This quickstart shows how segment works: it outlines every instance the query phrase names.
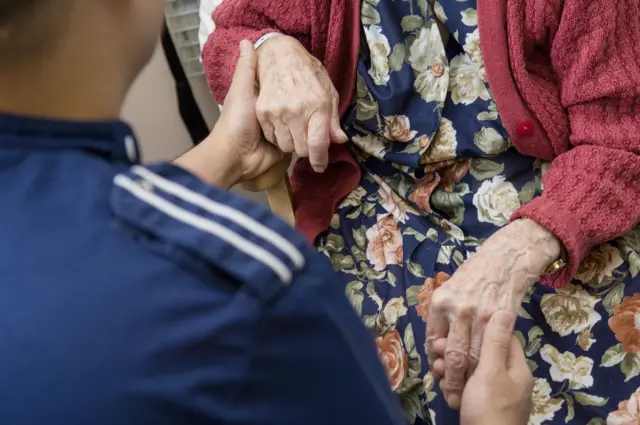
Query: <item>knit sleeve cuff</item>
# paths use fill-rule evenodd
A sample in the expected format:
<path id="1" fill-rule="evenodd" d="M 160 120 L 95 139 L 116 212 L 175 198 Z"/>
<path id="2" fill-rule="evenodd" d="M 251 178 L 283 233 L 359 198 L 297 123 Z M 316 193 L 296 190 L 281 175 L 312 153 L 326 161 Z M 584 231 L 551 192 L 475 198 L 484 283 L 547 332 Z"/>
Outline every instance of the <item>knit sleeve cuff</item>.
<path id="1" fill-rule="evenodd" d="M 533 200 L 516 211 L 512 217 L 512 221 L 523 218 L 528 218 L 540 224 L 551 231 L 561 240 L 567 253 L 567 265 L 562 269 L 551 275 L 541 277 L 540 282 L 545 285 L 555 288 L 559 288 L 570 282 L 577 272 L 578 266 L 588 254 L 590 247 L 588 240 L 578 223 L 572 216 L 571 211 L 564 206 L 543 195 Z"/>
<path id="2" fill-rule="evenodd" d="M 218 104 L 223 104 L 232 81 L 235 70 L 236 64 L 239 58 L 239 45 L 242 40 L 248 40 L 255 44 L 264 35 L 277 31 L 272 28 L 267 28 L 258 30 L 247 28 L 227 28 L 219 27 L 209 38 L 203 49 L 202 56 L 202 60 L 206 76 L 210 90 Z"/>

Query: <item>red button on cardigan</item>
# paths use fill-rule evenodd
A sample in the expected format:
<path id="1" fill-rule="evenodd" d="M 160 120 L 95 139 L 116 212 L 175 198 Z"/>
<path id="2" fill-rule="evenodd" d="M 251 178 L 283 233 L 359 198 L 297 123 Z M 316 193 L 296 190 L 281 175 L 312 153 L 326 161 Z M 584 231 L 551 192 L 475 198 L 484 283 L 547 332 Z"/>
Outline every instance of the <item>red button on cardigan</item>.
<path id="1" fill-rule="evenodd" d="M 518 135 L 523 137 L 528 136 L 529 136 L 534 133 L 532 132 L 534 131 L 533 124 L 529 119 L 518 124 L 516 130 Z"/>

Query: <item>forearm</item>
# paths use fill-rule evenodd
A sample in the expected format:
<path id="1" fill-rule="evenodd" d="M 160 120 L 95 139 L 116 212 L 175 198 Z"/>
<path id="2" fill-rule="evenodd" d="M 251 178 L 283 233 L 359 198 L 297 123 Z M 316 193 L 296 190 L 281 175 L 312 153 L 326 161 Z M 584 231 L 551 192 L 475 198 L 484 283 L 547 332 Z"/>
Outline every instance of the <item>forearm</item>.
<path id="1" fill-rule="evenodd" d="M 175 160 L 174 164 L 188 171 L 210 185 L 225 189 L 229 189 L 237 184 L 240 180 L 242 176 L 242 168 L 239 163 L 237 155 L 232 153 L 223 141 L 216 142 L 216 137 L 213 133 L 209 138 L 204 141 L 199 145 L 184 154 Z"/>
<path id="2" fill-rule="evenodd" d="M 564 269 L 542 280 L 544 284 L 558 288 L 573 279 L 579 265 L 594 246 L 619 237 L 636 225 L 640 219 L 640 204 L 637 200 L 640 186 L 640 72 L 635 64 L 640 56 L 640 44 L 634 41 L 640 33 L 640 21 L 627 18 L 638 15 L 639 5 L 637 0 L 621 0 L 613 3 L 602 0 L 566 0 L 556 1 L 559 20 L 549 19 L 547 31 L 538 31 L 539 36 L 554 36 L 549 42 L 551 63 L 558 80 L 559 97 L 563 112 L 567 113 L 567 126 L 563 129 L 561 115 L 556 116 L 559 124 L 548 128 L 549 135 L 556 134 L 552 139 L 557 155 L 544 179 L 544 193 L 517 211 L 512 218 L 527 217 L 545 226 L 555 233 L 566 248 L 568 264 Z"/>
<path id="3" fill-rule="evenodd" d="M 485 242 L 481 249 L 494 253 L 493 257 L 501 260 L 486 264 L 486 267 L 495 267 L 496 271 L 487 275 L 498 277 L 501 284 L 516 289 L 517 293 L 526 292 L 531 285 L 539 280 L 549 266 L 563 255 L 563 247 L 561 241 L 548 229 L 534 221 L 524 218 L 513 222 L 496 233 Z"/>
<path id="4" fill-rule="evenodd" d="M 640 203 L 636 200 L 640 189 L 640 157 L 630 152 L 593 146 L 579 146 L 555 159 L 547 174 L 543 177 L 544 189 L 543 195 L 516 211 L 514 219 L 526 217 L 536 221 L 550 230 L 560 239 L 566 249 L 568 263 L 566 267 L 557 273 L 544 279 L 543 283 L 555 287 L 562 286 L 573 278 L 579 265 L 594 246 L 621 236 L 635 226 L 640 218 Z"/>

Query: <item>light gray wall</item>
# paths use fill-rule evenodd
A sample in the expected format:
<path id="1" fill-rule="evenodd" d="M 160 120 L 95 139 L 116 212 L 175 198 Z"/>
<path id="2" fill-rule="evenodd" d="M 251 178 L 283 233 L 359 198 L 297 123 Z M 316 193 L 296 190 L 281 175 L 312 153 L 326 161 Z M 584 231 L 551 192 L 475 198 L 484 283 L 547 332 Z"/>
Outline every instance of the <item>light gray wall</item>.
<path id="1" fill-rule="evenodd" d="M 143 161 L 151 162 L 175 158 L 188 149 L 192 145 L 187 131 L 181 119 L 179 114 L 174 82 L 167 63 L 161 48 L 159 46 L 152 60 L 136 81 L 128 96 L 122 112 L 123 118 L 134 126 L 141 146 Z"/>

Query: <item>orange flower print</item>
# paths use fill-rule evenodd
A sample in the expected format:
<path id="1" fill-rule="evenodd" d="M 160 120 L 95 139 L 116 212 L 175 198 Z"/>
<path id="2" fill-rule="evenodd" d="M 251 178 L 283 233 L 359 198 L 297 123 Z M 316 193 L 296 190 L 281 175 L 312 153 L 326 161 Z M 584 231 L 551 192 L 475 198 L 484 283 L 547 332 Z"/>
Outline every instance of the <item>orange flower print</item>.
<path id="1" fill-rule="evenodd" d="M 447 281 L 449 280 L 451 276 L 443 272 L 438 272 L 434 278 L 427 278 L 422 288 L 418 294 L 418 304 L 416 308 L 419 315 L 426 324 L 428 312 L 433 293 Z"/>
<path id="2" fill-rule="evenodd" d="M 434 172 L 429 174 L 424 178 L 420 180 L 416 189 L 408 197 L 409 201 L 415 203 L 418 208 L 426 212 L 431 212 L 430 199 L 431 194 L 438 185 L 441 179 L 439 174 Z"/>
<path id="3" fill-rule="evenodd" d="M 626 297 L 622 300 L 621 304 L 617 306 L 612 317 L 609 320 L 609 326 L 615 334 L 616 338 L 622 345 L 626 352 L 640 352 L 640 292 L 632 296 Z"/>
<path id="4" fill-rule="evenodd" d="M 412 131 L 409 118 L 403 115 L 396 115 L 398 116 L 385 117 L 386 125 L 384 136 L 390 141 L 406 143 L 412 140 L 416 137 L 417 133 L 416 131 Z"/>
<path id="5" fill-rule="evenodd" d="M 580 265 L 576 277 L 579 280 L 585 283 L 594 283 L 598 284 L 603 282 L 607 278 L 613 277 L 613 271 L 623 264 L 622 258 L 618 249 L 609 244 L 604 244 L 592 250 L 584 261 Z"/>
<path id="6" fill-rule="evenodd" d="M 471 164 L 471 160 L 467 159 L 456 163 L 443 169 L 438 172 L 441 177 L 441 181 L 438 188 L 446 192 L 452 192 L 454 184 L 460 182 L 467 173 L 469 169 Z"/>
<path id="7" fill-rule="evenodd" d="M 402 235 L 395 218 L 390 214 L 378 215 L 378 221 L 374 226 L 367 230 L 366 235 L 368 241 L 367 252 L 367 259 L 373 266 L 375 270 L 380 271 L 385 270 L 387 265 L 393 265 L 402 263 L 403 259 L 403 248 Z"/>
<path id="8" fill-rule="evenodd" d="M 606 421 L 607 425 L 636 425 L 640 423 L 640 388 L 635 391 L 627 401 L 620 402 L 618 406 L 618 410 L 609 414 Z"/>
<path id="9" fill-rule="evenodd" d="M 377 337 L 375 341 L 378 349 L 378 354 L 384 366 L 392 388 L 394 391 L 400 387 L 405 379 L 408 368 L 408 357 L 403 345 L 402 340 L 398 331 L 396 329 L 387 332 L 382 336 Z"/>
<path id="10" fill-rule="evenodd" d="M 408 218 L 407 214 L 409 213 L 417 215 L 419 213 L 402 198 L 391 189 L 387 183 L 378 177 L 373 177 L 379 186 L 378 192 L 379 198 L 379 204 L 399 222 L 404 223 Z"/>

